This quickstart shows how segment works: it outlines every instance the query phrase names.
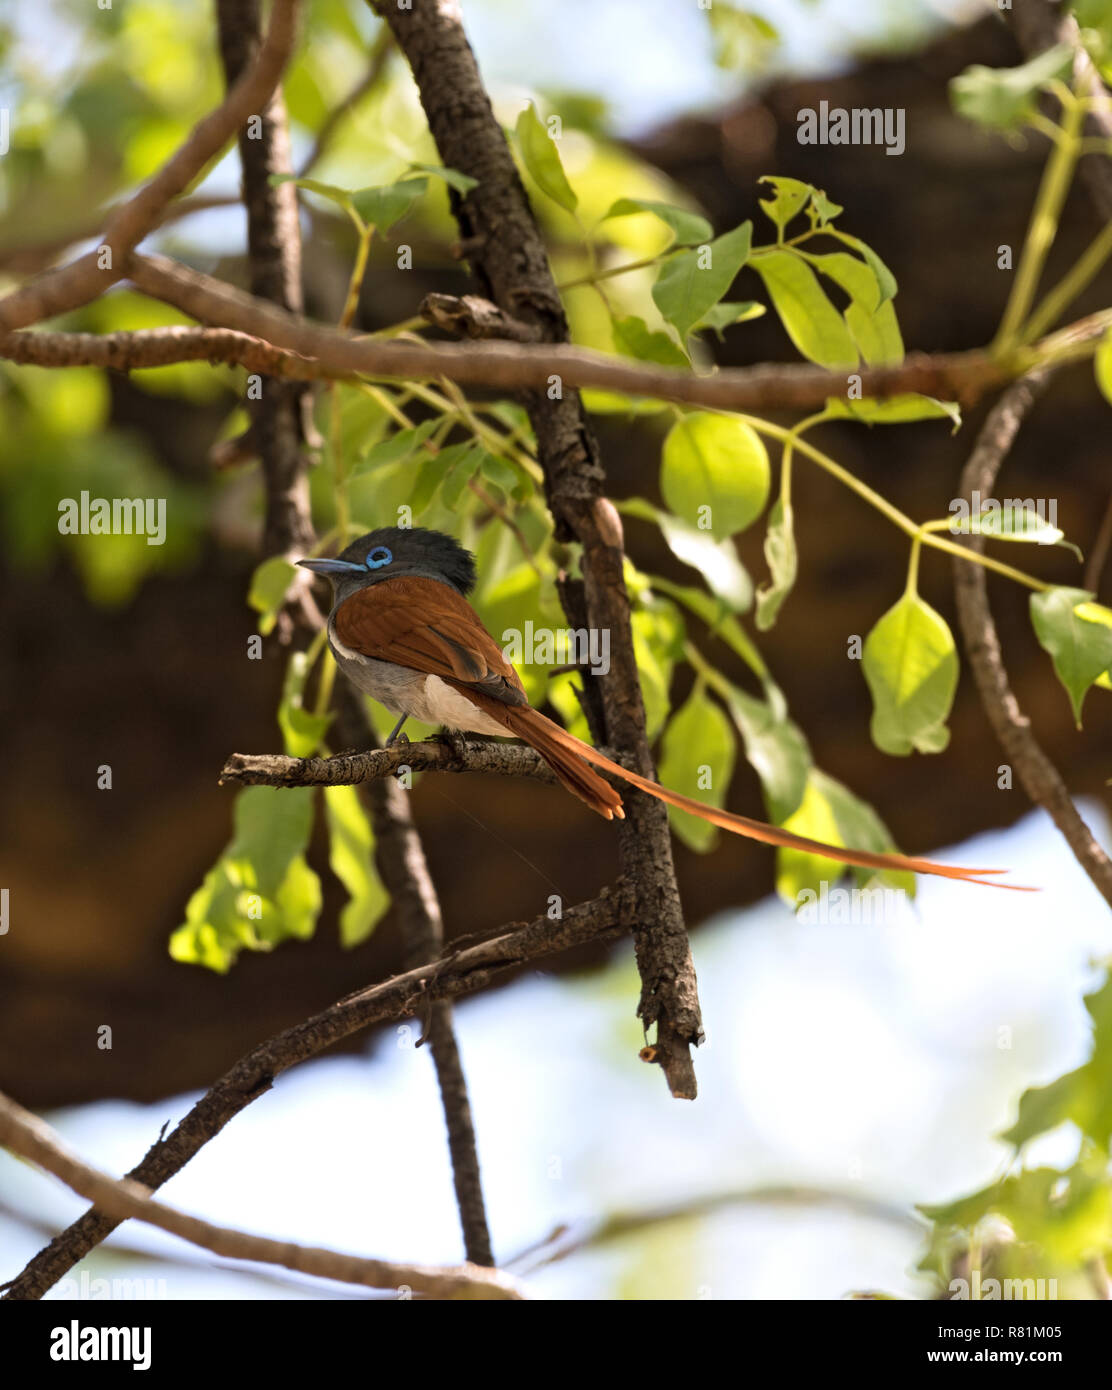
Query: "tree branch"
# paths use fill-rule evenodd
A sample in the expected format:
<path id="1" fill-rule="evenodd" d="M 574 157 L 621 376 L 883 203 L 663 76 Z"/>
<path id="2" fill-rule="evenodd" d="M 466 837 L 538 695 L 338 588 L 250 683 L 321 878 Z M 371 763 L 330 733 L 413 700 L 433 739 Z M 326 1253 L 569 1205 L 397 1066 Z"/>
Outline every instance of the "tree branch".
<path id="1" fill-rule="evenodd" d="M 255 1047 L 242 1057 L 193 1107 L 169 1135 L 159 1139 L 127 1177 L 153 1191 L 182 1169 L 235 1115 L 268 1090 L 282 1072 L 372 1024 L 412 1017 L 427 1003 L 476 993 L 509 968 L 574 947 L 621 936 L 629 909 L 629 892 L 621 880 L 590 901 L 570 908 L 555 922 L 544 914 L 525 924 L 507 924 L 496 936 L 358 992 Z M 119 1221 L 95 1208 L 87 1212 L 35 1256 L 7 1288 L 4 1299 L 37 1300 L 118 1226 Z"/>
<path id="2" fill-rule="evenodd" d="M 519 1299 L 524 1297 L 513 1279 L 499 1271 L 468 1264 L 459 1268 L 410 1265 L 365 1258 L 318 1247 L 307 1247 L 215 1225 L 151 1199 L 147 1188 L 131 1180 L 117 1180 L 81 1161 L 42 1120 L 0 1093 L 0 1146 L 48 1171 L 117 1222 L 136 1218 L 224 1258 L 282 1266 L 299 1273 L 377 1289 L 408 1289 L 434 1299 Z"/>
<path id="3" fill-rule="evenodd" d="M 237 82 L 220 106 L 197 123 L 179 149 L 137 193 L 110 213 L 104 225 L 102 247 L 43 274 L 0 300 L 0 329 L 16 329 L 71 310 L 91 301 L 123 276 L 130 252 L 159 222 L 168 203 L 186 189 L 252 115 L 264 110 L 279 81 L 294 46 L 299 0 L 274 0 L 268 33 L 253 67 Z M 111 248 L 110 263 L 101 267 L 100 249 Z"/>
<path id="4" fill-rule="evenodd" d="M 438 958 L 444 950 L 444 932 L 442 912 L 407 796 L 396 780 L 363 781 L 358 790 L 374 827 L 376 867 L 395 905 L 409 967 L 418 967 Z M 468 1262 L 493 1267 L 494 1261 L 481 1181 L 477 1144 L 467 1087 L 450 1002 L 442 1001 L 430 1004 L 423 1039 L 430 1044 L 445 1118 L 457 1204 Z M 361 697 L 345 680 L 340 692 L 339 734 L 372 749 L 377 741 Z"/>
<path id="5" fill-rule="evenodd" d="M 986 715 L 1031 800 L 1048 811 L 1082 868 L 1112 906 L 1112 862 L 1077 810 L 1061 776 L 1036 739 L 1010 685 L 988 599 L 986 571 L 955 557 L 953 564 L 956 602 L 964 643 Z M 1043 368 L 1015 382 L 999 400 L 987 418 L 961 476 L 958 496 L 993 496 L 999 472 L 1022 423 L 1052 373 Z M 967 544 L 976 551 L 984 550 L 984 537 L 971 537 Z"/>
<path id="6" fill-rule="evenodd" d="M 477 180 L 464 197 L 452 189 L 449 199 L 481 293 L 507 315 L 531 329 L 544 346 L 568 344 L 568 326 L 542 238 L 501 127 L 493 113 L 456 5 L 433 0 L 414 0 L 411 6 L 381 5 L 381 10 L 411 68 L 441 161 Z M 582 543 L 581 565 L 589 624 L 611 634 L 611 669 L 601 680 L 606 739 L 631 752 L 638 772 L 654 775 L 632 638 L 630 604 L 624 582 L 622 528 L 617 513 L 603 495 L 604 471 L 596 441 L 577 392 L 565 388 L 554 392 L 548 379 L 536 382 L 521 396 L 535 433 L 548 503 L 559 538 Z M 638 1012 L 646 1028 L 657 1027 L 653 1059 L 660 1063 L 673 1095 L 694 1099 L 697 1084 L 689 1049 L 703 1038 L 695 975 L 673 864 L 671 836 L 666 808 L 654 798 L 630 793 L 618 834 L 621 871 L 636 893 L 631 919 L 642 992 Z M 513 359 L 528 348 L 514 346 L 509 355 Z"/>
<path id="7" fill-rule="evenodd" d="M 159 255 L 132 255 L 127 276 L 142 293 L 169 304 L 201 322 L 232 329 L 315 362 L 315 375 L 345 377 L 356 375 L 415 380 L 445 377 L 462 385 L 483 386 L 510 392 L 547 391 L 554 375 L 565 388 L 594 388 L 725 410 L 814 409 L 831 396 L 845 397 L 848 373 L 800 363 L 722 369 L 703 376 L 558 343 L 508 344 L 490 341 L 433 345 L 421 342 L 377 339 L 350 333 L 284 313 L 209 276 Z M 900 366 L 859 369 L 863 395 L 881 397 L 911 391 L 970 403 L 1010 378 L 1007 370 L 982 349 L 950 354 L 910 354 Z"/>
<path id="8" fill-rule="evenodd" d="M 251 292 L 294 313 L 302 311 L 301 248 L 296 189 L 292 183 L 270 184 L 273 175 L 292 173 L 285 105 L 280 86 L 276 86 L 264 111 L 257 114 L 260 129 L 251 132 L 244 124 L 238 131 L 244 205 L 247 213 L 247 259 Z M 313 540 L 305 457 L 302 448 L 302 419 L 311 405 L 309 390 L 303 383 L 285 381 L 264 375 L 258 395 L 249 397 L 252 441 L 262 464 L 266 502 L 262 555 L 303 554 Z M 217 20 L 222 61 L 232 93 L 258 60 L 262 45 L 259 0 L 217 0 Z"/>

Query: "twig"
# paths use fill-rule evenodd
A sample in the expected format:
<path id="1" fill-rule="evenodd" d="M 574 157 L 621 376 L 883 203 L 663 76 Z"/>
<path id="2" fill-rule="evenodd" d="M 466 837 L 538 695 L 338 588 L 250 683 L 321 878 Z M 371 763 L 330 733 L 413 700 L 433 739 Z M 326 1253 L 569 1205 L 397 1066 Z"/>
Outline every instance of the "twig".
<path id="1" fill-rule="evenodd" d="M 955 596 L 965 647 L 987 717 L 1031 800 L 1046 809 L 1073 852 L 1076 859 L 1108 902 L 1112 906 L 1112 861 L 1097 841 L 1076 808 L 1062 777 L 1037 741 L 1010 685 L 989 603 L 985 570 L 954 558 Z M 1052 373 L 1043 368 L 1013 383 L 987 417 L 961 477 L 958 496 L 992 496 L 999 471 L 1022 423 Z M 984 547 L 984 537 L 969 537 L 968 545 L 977 551 Z"/>
<path id="2" fill-rule="evenodd" d="M 110 213 L 104 226 L 101 247 L 59 267 L 50 269 L 0 300 L 0 328 L 15 329 L 72 310 L 96 298 L 124 275 L 129 254 L 148 233 L 158 225 L 168 203 L 187 188 L 253 114 L 264 109 L 278 83 L 294 46 L 299 0 L 274 0 L 268 32 L 255 65 L 240 79 L 218 107 L 197 123 L 181 146 L 137 193 Z"/>
<path id="3" fill-rule="evenodd" d="M 1014 0 L 1013 4 L 1002 10 L 1003 17 L 1011 24 L 1021 48 L 1027 57 L 1033 57 L 1060 42 L 1068 43 L 1074 52 L 1074 81 L 1077 92 L 1089 99 L 1090 109 L 1083 129 L 1087 136 L 1103 141 L 1112 140 L 1112 100 L 1081 41 L 1076 17 L 1043 0 Z M 1103 221 L 1112 220 L 1112 160 L 1107 153 L 1094 150 L 1083 155 L 1078 164 L 1079 172 L 1088 185 L 1090 195 Z"/>
<path id="4" fill-rule="evenodd" d="M 395 907 L 405 947 L 407 967 L 418 967 L 438 958 L 444 950 L 444 930 L 441 906 L 413 818 L 409 798 L 395 779 L 364 782 L 358 789 L 374 826 L 376 866 Z M 467 1260 L 474 1265 L 493 1266 L 494 1260 L 483 1194 L 475 1132 L 460 1051 L 454 1028 L 451 1002 L 432 1002 L 426 1027 L 444 1113 L 457 1203 Z M 340 735 L 371 747 L 377 743 L 361 697 L 346 682 L 342 688 L 339 726 Z"/>
<path id="5" fill-rule="evenodd" d="M 269 1089 L 277 1076 L 295 1064 L 320 1053 L 346 1037 L 373 1024 L 413 1016 L 428 1001 L 460 997 L 483 989 L 497 976 L 516 965 L 585 944 L 621 936 L 629 909 L 627 887 L 620 881 L 589 902 L 572 907 L 554 922 L 546 913 L 525 924 L 509 924 L 496 936 L 453 953 L 433 965 L 417 968 L 356 993 L 253 1048 L 216 1082 L 169 1134 L 155 1142 L 128 1177 L 153 1191 L 173 1176 L 238 1113 Z M 7 1288 L 5 1299 L 38 1299 L 115 1229 L 119 1221 L 95 1209 L 88 1211 L 35 1256 Z"/>
<path id="6" fill-rule="evenodd" d="M 116 1221 L 138 1219 L 224 1258 L 276 1265 L 307 1275 L 380 1289 L 406 1289 L 436 1299 L 521 1299 L 523 1295 L 513 1279 L 499 1271 L 468 1264 L 459 1268 L 410 1265 L 365 1258 L 318 1247 L 307 1247 L 215 1225 L 151 1199 L 147 1188 L 133 1181 L 115 1179 L 81 1161 L 43 1121 L 0 1093 L 0 1145 L 43 1168 Z"/>

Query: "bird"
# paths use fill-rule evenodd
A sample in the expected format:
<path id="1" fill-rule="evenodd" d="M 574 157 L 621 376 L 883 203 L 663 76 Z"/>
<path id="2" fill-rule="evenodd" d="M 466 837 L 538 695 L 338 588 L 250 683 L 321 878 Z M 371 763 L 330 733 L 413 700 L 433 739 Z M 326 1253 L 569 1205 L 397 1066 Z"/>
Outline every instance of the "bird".
<path id="1" fill-rule="evenodd" d="M 402 727 L 410 717 L 452 732 L 517 737 L 539 753 L 565 788 L 606 820 L 624 819 L 622 795 L 594 769 L 601 769 L 649 795 L 739 836 L 876 871 L 906 871 L 1007 888 L 1020 886 L 990 881 L 1005 870 L 961 867 L 910 856 L 831 845 L 770 824 L 709 806 L 619 765 L 530 705 L 518 674 L 467 599 L 476 581 L 475 557 L 452 536 L 421 527 L 381 527 L 358 537 L 335 558 L 303 558 L 297 564 L 332 581 L 333 603 L 327 622 L 328 641 L 338 666 L 357 689 L 369 695 L 399 718 L 386 745 L 405 739 Z"/>

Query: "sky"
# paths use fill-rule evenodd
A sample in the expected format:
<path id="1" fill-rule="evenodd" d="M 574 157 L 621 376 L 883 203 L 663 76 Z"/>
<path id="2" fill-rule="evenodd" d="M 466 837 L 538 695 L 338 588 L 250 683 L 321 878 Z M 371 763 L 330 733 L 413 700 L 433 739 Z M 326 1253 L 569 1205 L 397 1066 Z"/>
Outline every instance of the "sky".
<path id="1" fill-rule="evenodd" d="M 717 917 L 691 938 L 709 1040 L 695 1055 L 701 1094 L 694 1104 L 672 1100 L 657 1069 L 638 1062 L 637 979 L 625 944 L 604 972 L 560 979 L 541 970 L 456 1008 L 497 1257 L 522 1275 L 533 1298 L 840 1298 L 853 1289 L 922 1294 L 911 1268 L 921 1253 L 914 1203 L 947 1201 L 996 1177 L 1009 1152 L 994 1136 L 1011 1122 L 1022 1089 L 1047 1082 L 1086 1059 L 1089 1031 L 1080 995 L 1098 979 L 1093 962 L 1112 951 L 1112 919 L 1042 812 L 1009 829 L 934 853 L 949 862 L 1018 865 L 1042 893 L 1019 895 L 922 878 L 918 903 L 873 926 L 802 925 L 775 899 Z M 404 1025 L 378 1036 L 362 1054 L 308 1063 L 285 1075 L 161 1191 L 167 1202 L 212 1221 L 281 1238 L 399 1260 L 452 1263 L 462 1257 L 432 1061 Z M 91 1277 L 163 1280 L 169 1298 L 350 1296 L 350 1292 L 284 1274 L 230 1273 L 171 1237 L 131 1224 L 111 1244 L 167 1257 L 151 1263 L 101 1252 L 88 1262 Z M 67 1142 L 92 1163 L 119 1175 L 137 1160 L 166 1121 L 177 1121 L 196 1097 L 180 1095 L 151 1106 L 118 1103 L 76 1107 L 50 1116 Z M 719 1203 L 710 1214 L 650 1227 L 539 1268 L 512 1259 L 565 1225 L 572 1241 L 613 1213 L 641 1213 L 702 1198 Z M 4 1155 L 0 1157 L 2 1208 L 33 1213 L 54 1229 L 84 1209 L 61 1185 Z M 40 1247 L 44 1238 L 0 1213 L 0 1265 L 6 1278 Z M 1031 1146 L 1029 1162 L 1069 1162 L 1077 1146 L 1068 1126 Z M 761 1196 L 768 1187 L 812 1189 L 828 1200 L 772 1201 Z M 1083 807 L 1106 845 L 1110 835 L 1098 807 Z"/>

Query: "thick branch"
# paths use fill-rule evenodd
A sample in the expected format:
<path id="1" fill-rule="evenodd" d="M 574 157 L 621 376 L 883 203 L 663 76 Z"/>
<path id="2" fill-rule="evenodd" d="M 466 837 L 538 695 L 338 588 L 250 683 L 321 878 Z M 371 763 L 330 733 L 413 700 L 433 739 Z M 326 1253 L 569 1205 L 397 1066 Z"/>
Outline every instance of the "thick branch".
<path id="1" fill-rule="evenodd" d="M 478 181 L 463 197 L 453 192 L 450 201 L 481 293 L 504 313 L 531 329 L 542 344 L 567 345 L 568 327 L 543 240 L 499 122 L 494 115 L 456 6 L 439 0 L 414 0 L 405 8 L 384 2 L 380 9 L 411 67 L 441 161 Z M 601 681 L 607 740 L 632 753 L 638 772 L 654 774 L 632 641 L 630 604 L 623 577 L 623 538 L 618 514 L 603 495 L 604 472 L 598 448 L 578 394 L 567 386 L 555 393 L 548 379 L 533 381 L 521 397 L 532 423 L 557 536 L 581 541 L 584 590 L 590 626 L 611 633 L 610 671 Z M 690 1048 L 703 1038 L 694 969 L 674 871 L 668 815 L 662 803 L 642 795 L 629 795 L 619 833 L 621 871 L 637 892 L 631 918 L 642 991 L 639 1013 L 646 1028 L 656 1025 L 655 1059 L 659 1061 L 674 1095 L 693 1098 L 697 1090 Z M 529 349 L 516 345 L 510 352 L 511 361 Z"/>
<path id="2" fill-rule="evenodd" d="M 523 1296 L 513 1280 L 501 1272 L 472 1265 L 442 1268 L 403 1264 L 364 1258 L 323 1248 L 302 1246 L 212 1224 L 151 1199 L 146 1188 L 130 1180 L 117 1180 L 81 1161 L 43 1121 L 0 1093 L 0 1146 L 52 1173 L 75 1192 L 96 1204 L 99 1211 L 119 1222 L 129 1219 L 141 1220 L 222 1257 L 281 1266 L 306 1275 L 380 1289 L 408 1289 L 433 1299 L 519 1299 Z"/>
<path id="3" fill-rule="evenodd" d="M 356 993 L 252 1049 L 203 1096 L 169 1135 L 158 1140 L 127 1177 L 154 1191 L 173 1176 L 240 1111 L 267 1091 L 279 1074 L 369 1025 L 414 1016 L 428 1003 L 474 993 L 486 987 L 496 976 L 520 964 L 577 946 L 622 935 L 629 908 L 627 887 L 620 881 L 590 902 L 572 907 L 554 922 L 545 914 L 525 924 L 510 924 L 497 936 Z M 19 1276 L 9 1284 L 5 1299 L 38 1299 L 117 1227 L 118 1221 L 94 1208 L 86 1213 L 33 1258 Z"/>
<path id="4" fill-rule="evenodd" d="M 1078 812 L 1057 769 L 1038 743 L 1009 683 L 998 635 L 989 607 L 986 572 L 982 567 L 954 558 L 954 576 L 956 601 L 965 647 L 987 717 L 1030 799 L 1047 810 L 1080 864 L 1107 901 L 1112 905 L 1112 862 Z M 992 496 L 1002 464 L 1022 423 L 1052 373 L 1045 369 L 1014 382 L 987 417 L 960 480 L 959 496 Z M 984 550 L 984 537 L 971 537 L 968 543 L 971 549 Z"/>
<path id="5" fill-rule="evenodd" d="M 548 389 L 553 375 L 567 388 L 595 388 L 687 404 L 727 410 L 812 409 L 846 393 L 847 374 L 807 364 L 772 364 L 724 369 L 705 376 L 616 357 L 560 343 L 528 344 L 485 342 L 431 345 L 419 342 L 362 337 L 284 313 L 213 278 L 161 256 L 132 256 L 127 277 L 144 293 L 169 304 L 201 322 L 232 329 L 316 362 L 314 375 L 343 377 L 357 374 L 411 380 L 446 377 L 463 385 L 484 386 L 513 393 Z M 953 354 L 912 354 L 896 367 L 859 369 L 863 395 L 882 397 L 910 391 L 972 403 L 986 390 L 1007 381 L 1009 374 L 981 349 Z"/>

